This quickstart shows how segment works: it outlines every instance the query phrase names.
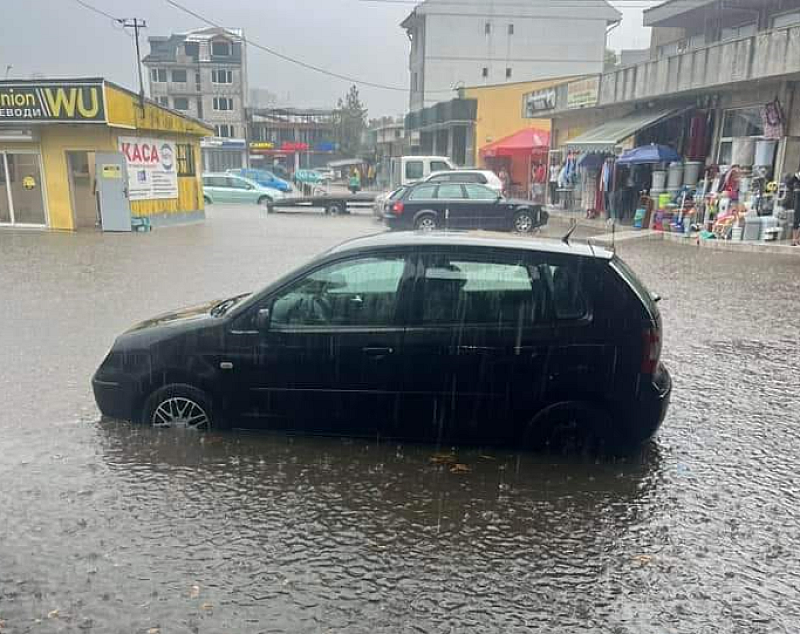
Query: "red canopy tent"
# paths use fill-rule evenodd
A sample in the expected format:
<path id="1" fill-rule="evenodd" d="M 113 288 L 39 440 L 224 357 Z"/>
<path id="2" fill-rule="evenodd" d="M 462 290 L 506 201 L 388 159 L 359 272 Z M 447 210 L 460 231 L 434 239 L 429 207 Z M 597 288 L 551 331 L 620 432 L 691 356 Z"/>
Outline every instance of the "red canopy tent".
<path id="1" fill-rule="evenodd" d="M 505 164 L 510 174 L 515 195 L 529 192 L 529 186 L 531 179 L 532 165 L 537 158 L 536 163 L 546 164 L 546 154 L 549 149 L 550 135 L 548 131 L 532 128 L 525 128 L 513 134 L 488 144 L 480 149 L 479 153 L 488 166 L 498 169 L 500 165 Z"/>

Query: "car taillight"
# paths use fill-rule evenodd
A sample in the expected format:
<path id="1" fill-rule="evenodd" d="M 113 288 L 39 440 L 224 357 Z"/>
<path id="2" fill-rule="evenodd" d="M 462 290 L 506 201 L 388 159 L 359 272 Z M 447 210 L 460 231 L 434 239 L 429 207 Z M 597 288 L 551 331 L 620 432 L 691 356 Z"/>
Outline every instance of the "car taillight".
<path id="1" fill-rule="evenodd" d="M 655 374 L 659 361 L 661 349 L 661 335 L 659 330 L 655 328 L 649 328 L 643 331 L 642 365 L 641 370 L 642 373 L 651 375 Z"/>
<path id="2" fill-rule="evenodd" d="M 402 201 L 398 201 L 393 204 L 392 208 L 392 212 L 396 215 L 398 215 L 398 216 L 402 214 L 404 210 L 404 204 Z"/>

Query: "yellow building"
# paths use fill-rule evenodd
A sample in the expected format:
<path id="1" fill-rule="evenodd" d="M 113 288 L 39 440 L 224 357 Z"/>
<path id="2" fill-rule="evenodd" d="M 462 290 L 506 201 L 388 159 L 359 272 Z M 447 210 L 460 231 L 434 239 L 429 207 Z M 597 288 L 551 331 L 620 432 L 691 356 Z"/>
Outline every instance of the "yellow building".
<path id="1" fill-rule="evenodd" d="M 474 127 L 475 140 L 473 161 L 475 165 L 480 165 L 480 150 L 487 145 L 509 136 L 525 128 L 533 128 L 550 132 L 550 118 L 526 118 L 523 109 L 523 99 L 526 94 L 555 87 L 565 82 L 565 77 L 538 81 L 519 82 L 484 86 L 471 87 L 463 89 L 463 96 L 468 99 L 474 99 L 478 103 Z"/>
<path id="2" fill-rule="evenodd" d="M 66 230 L 111 226 L 111 210 L 135 219 L 146 217 L 153 226 L 204 218 L 200 155 L 200 139 L 214 134 L 204 123 L 146 100 L 142 103 L 137 94 L 100 78 L 17 81 L 0 81 L 0 226 L 27 226 Z"/>

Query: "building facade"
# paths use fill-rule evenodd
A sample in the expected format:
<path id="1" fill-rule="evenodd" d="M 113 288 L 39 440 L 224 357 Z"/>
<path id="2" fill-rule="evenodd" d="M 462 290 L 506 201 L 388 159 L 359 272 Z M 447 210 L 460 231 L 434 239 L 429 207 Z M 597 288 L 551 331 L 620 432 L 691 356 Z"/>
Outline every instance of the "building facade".
<path id="1" fill-rule="evenodd" d="M 607 27 L 620 19 L 621 14 L 604 0 L 581 0 L 579 12 L 571 3 L 555 0 L 531 0 L 526 2 L 493 3 L 482 0 L 425 0 L 401 23 L 411 43 L 409 58 L 410 84 L 409 111 L 416 111 L 453 97 L 456 89 L 463 86 L 490 85 L 603 72 Z"/>
<path id="2" fill-rule="evenodd" d="M 151 52 L 142 60 L 148 71 L 151 98 L 159 104 L 205 121 L 214 129 L 214 136 L 203 143 L 203 161 L 205 170 L 214 171 L 245 166 L 247 162 L 246 142 L 247 130 L 246 108 L 247 82 L 246 48 L 241 29 L 206 28 L 183 33 L 148 38 Z"/>
<path id="3" fill-rule="evenodd" d="M 0 226 L 24 226 L 65 230 L 109 228 L 104 199 L 107 184 L 119 193 L 119 205 L 114 209 L 127 224 L 128 231 L 133 221 L 146 219 L 150 226 L 173 224 L 204 217 L 199 140 L 212 132 L 202 121 L 176 113 L 148 100 L 142 102 L 136 93 L 100 78 L 0 81 Z"/>
<path id="4" fill-rule="evenodd" d="M 268 108 L 253 108 L 247 110 L 250 160 L 253 167 L 267 167 L 276 161 L 293 170 L 319 167 L 325 164 L 335 152 L 333 111 L 326 109 L 286 107 L 272 107 Z"/>

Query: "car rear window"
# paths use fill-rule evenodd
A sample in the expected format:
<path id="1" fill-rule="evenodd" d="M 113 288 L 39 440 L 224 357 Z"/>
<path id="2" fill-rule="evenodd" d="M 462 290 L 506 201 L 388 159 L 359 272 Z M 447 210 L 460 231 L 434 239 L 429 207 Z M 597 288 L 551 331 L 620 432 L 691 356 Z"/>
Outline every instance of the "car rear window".
<path id="1" fill-rule="evenodd" d="M 400 187 L 389 194 L 386 200 L 396 200 L 400 198 L 405 192 L 409 188 L 405 187 Z"/>
<path id="2" fill-rule="evenodd" d="M 452 169 L 450 165 L 445 162 L 441 161 L 431 161 L 430 166 L 430 171 L 433 172 L 443 171 L 447 171 Z"/>
<path id="3" fill-rule="evenodd" d="M 436 185 L 422 185 L 412 190 L 409 196 L 409 200 L 428 200 L 433 199 Z"/>
<path id="4" fill-rule="evenodd" d="M 610 264 L 613 270 L 617 272 L 634 292 L 642 303 L 644 304 L 653 317 L 659 316 L 659 310 L 652 294 L 635 274 L 633 271 L 622 259 L 615 257 Z"/>

